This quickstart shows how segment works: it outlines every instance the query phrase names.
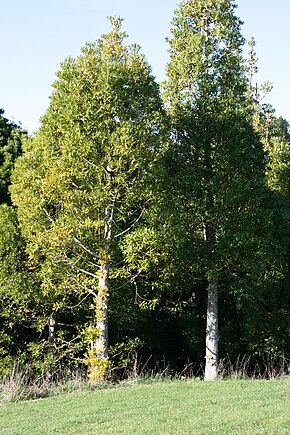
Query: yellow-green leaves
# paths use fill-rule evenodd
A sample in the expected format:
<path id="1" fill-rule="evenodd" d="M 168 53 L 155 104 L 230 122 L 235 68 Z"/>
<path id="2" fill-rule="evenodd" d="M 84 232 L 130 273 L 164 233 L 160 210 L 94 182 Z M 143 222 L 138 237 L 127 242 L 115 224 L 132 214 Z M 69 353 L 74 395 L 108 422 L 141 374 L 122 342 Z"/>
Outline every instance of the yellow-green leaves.
<path id="1" fill-rule="evenodd" d="M 154 81 L 150 68 L 136 46 L 127 46 L 124 42 L 126 35 L 121 29 L 122 19 L 111 19 L 112 31 L 94 43 L 87 44 L 76 59 L 69 58 L 61 64 L 50 100 L 50 106 L 43 118 L 39 134 L 25 147 L 23 157 L 18 161 L 13 180 L 12 194 L 14 203 L 17 207 L 21 227 L 29 242 L 28 247 L 32 263 L 39 265 L 43 274 L 42 292 L 59 314 L 65 307 L 65 303 L 72 294 L 82 297 L 84 291 L 95 297 L 101 290 L 99 271 L 103 266 L 109 271 L 111 261 L 123 267 L 125 259 L 120 247 L 123 238 L 138 227 L 148 200 L 153 167 L 157 163 L 162 150 L 165 127 L 164 120 L 165 116 L 158 85 Z M 96 356 L 93 351 L 88 357 L 92 364 Z M 106 283 L 106 299 L 110 293 Z"/>

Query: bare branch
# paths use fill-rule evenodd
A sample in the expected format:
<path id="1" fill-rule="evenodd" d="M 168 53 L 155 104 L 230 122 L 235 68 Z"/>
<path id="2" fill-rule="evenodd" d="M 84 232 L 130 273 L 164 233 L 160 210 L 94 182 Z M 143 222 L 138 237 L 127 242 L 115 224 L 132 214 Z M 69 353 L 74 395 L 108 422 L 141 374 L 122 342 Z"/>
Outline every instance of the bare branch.
<path id="1" fill-rule="evenodd" d="M 79 246 L 85 251 L 94 257 L 99 259 L 99 257 L 97 253 L 93 251 L 82 243 L 82 242 L 75 237 L 73 237 L 74 242 Z"/>
<path id="2" fill-rule="evenodd" d="M 54 220 L 49 214 L 46 209 L 42 209 L 45 215 L 49 221 L 49 222 L 54 223 L 55 221 Z"/>
<path id="3" fill-rule="evenodd" d="M 141 212 L 137 219 L 126 229 L 120 233 L 114 236 L 114 238 L 120 237 L 121 236 L 125 234 L 130 231 L 141 218 L 144 212 L 145 208 L 144 207 L 141 211 Z"/>
<path id="4" fill-rule="evenodd" d="M 85 158 L 86 157 L 82 156 L 82 159 L 91 166 L 97 169 L 99 169 L 99 166 L 98 166 Z"/>
<path id="5" fill-rule="evenodd" d="M 69 264 L 71 266 L 80 272 L 97 279 L 99 279 L 98 275 L 95 274 L 79 267 L 77 266 L 77 262 L 81 259 L 79 259 L 75 262 L 74 262 L 67 258 L 68 259 L 61 260 L 61 262 Z"/>
<path id="6" fill-rule="evenodd" d="M 94 274 L 91 272 L 87 271 L 84 269 L 78 267 L 73 264 L 71 265 L 76 268 L 78 271 L 83 273 L 94 278 L 99 279 L 98 275 Z"/>
<path id="7" fill-rule="evenodd" d="M 97 297 L 97 294 L 89 288 L 88 287 L 81 284 L 80 283 L 75 277 L 73 280 L 80 288 L 81 288 L 89 293 L 76 305 L 68 308 L 73 309 L 80 305 L 81 303 L 89 297 L 89 295 L 94 295 L 92 296 Z"/>
<path id="8" fill-rule="evenodd" d="M 130 280 L 127 280 L 126 283 L 123 284 L 117 287 L 110 287 L 111 291 L 115 291 L 120 289 L 128 285 L 129 283 L 130 285 Z"/>
<path id="9" fill-rule="evenodd" d="M 78 218 L 73 210 L 72 209 L 72 214 L 73 216 L 80 225 L 82 225 L 82 223 L 79 218 Z"/>

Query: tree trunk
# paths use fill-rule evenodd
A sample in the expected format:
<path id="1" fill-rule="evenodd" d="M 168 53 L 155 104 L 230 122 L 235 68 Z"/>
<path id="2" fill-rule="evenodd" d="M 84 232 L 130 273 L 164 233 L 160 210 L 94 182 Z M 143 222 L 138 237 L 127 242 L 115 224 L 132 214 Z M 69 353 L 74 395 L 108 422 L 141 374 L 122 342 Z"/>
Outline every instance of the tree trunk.
<path id="1" fill-rule="evenodd" d="M 92 383 L 104 380 L 106 376 L 109 364 L 108 359 L 108 301 L 109 291 L 108 287 L 109 261 L 100 266 L 98 285 L 98 292 L 94 299 L 95 315 L 96 318 L 95 335 L 91 342 L 87 357 L 87 363 L 89 367 L 89 378 Z"/>
<path id="2" fill-rule="evenodd" d="M 89 377 L 92 382 L 103 380 L 106 375 L 108 367 L 108 305 L 109 289 L 108 285 L 110 262 L 110 255 L 112 239 L 112 227 L 114 207 L 106 207 L 105 212 L 104 244 L 103 257 L 101 260 L 98 284 L 98 291 L 95 299 L 94 297 L 96 321 L 96 338 L 91 344 L 91 349 L 89 353 Z M 110 167 L 108 166 L 105 172 L 105 177 L 108 181 L 110 183 L 112 179 L 112 173 Z"/>
<path id="3" fill-rule="evenodd" d="M 52 313 L 49 319 L 48 330 L 48 342 L 52 345 L 53 345 L 55 341 L 56 331 L 56 327 L 57 323 L 56 318 L 56 314 L 54 313 Z"/>
<path id="4" fill-rule="evenodd" d="M 98 336 L 95 343 L 95 347 L 99 361 L 108 357 L 108 285 L 109 265 L 110 264 L 106 263 L 100 267 L 101 269 L 99 277 L 98 294 L 95 300 L 96 310 L 96 323 L 98 334 Z"/>
<path id="5" fill-rule="evenodd" d="M 214 380 L 217 378 L 218 366 L 218 278 L 209 278 L 207 292 L 208 290 L 207 314 L 206 337 L 206 357 L 205 373 L 204 380 L 207 381 Z"/>
<path id="6" fill-rule="evenodd" d="M 104 239 L 105 243 L 104 248 L 104 259 L 100 267 L 98 289 L 98 294 L 95 301 L 96 307 L 96 318 L 98 337 L 95 344 L 98 357 L 101 361 L 108 357 L 108 305 L 109 289 L 108 284 L 110 263 L 109 262 L 112 239 L 112 227 L 114 208 L 113 204 L 108 205 L 105 210 L 105 218 Z M 108 185 L 110 185 L 112 181 L 112 170 L 108 164 L 104 173 L 104 176 L 107 181 Z"/>
<path id="7" fill-rule="evenodd" d="M 54 357 L 56 351 L 55 344 L 56 335 L 57 321 L 57 317 L 56 313 L 52 313 L 49 318 L 48 325 L 48 335 L 49 351 L 51 356 Z M 53 369 L 54 363 L 53 363 L 47 368 L 47 372 L 46 375 L 48 380 L 51 381 L 53 380 Z"/>

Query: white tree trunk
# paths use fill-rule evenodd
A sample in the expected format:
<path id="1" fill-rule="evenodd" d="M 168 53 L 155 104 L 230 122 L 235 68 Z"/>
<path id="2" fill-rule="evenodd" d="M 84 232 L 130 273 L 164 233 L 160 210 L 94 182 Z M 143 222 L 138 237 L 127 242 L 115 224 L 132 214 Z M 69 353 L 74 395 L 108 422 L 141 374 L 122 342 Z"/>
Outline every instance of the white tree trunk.
<path id="1" fill-rule="evenodd" d="M 98 273 L 98 290 L 94 300 L 95 305 L 96 327 L 96 338 L 91 343 L 91 351 L 89 354 L 89 377 L 92 382 L 99 381 L 105 379 L 106 374 L 108 367 L 108 307 L 109 289 L 108 285 L 110 264 L 110 256 L 112 237 L 112 225 L 114 208 L 112 204 L 111 207 L 106 207 L 105 212 L 104 245 L 101 258 L 100 259 L 100 269 Z M 109 183 L 111 180 L 111 171 L 108 165 L 105 175 Z"/>
<path id="2" fill-rule="evenodd" d="M 96 340 L 95 347 L 99 360 L 101 360 L 108 357 L 108 282 L 109 266 L 107 263 L 101 266 L 99 278 L 98 294 L 95 301 L 96 305 L 96 314 L 97 312 L 96 324 L 98 332 L 98 336 Z"/>
<path id="3" fill-rule="evenodd" d="M 105 212 L 105 229 L 104 234 L 105 246 L 104 255 L 105 253 L 104 262 L 100 265 L 99 279 L 98 294 L 95 301 L 96 305 L 96 310 L 98 337 L 95 344 L 99 361 L 108 357 L 108 340 L 109 336 L 108 331 L 108 310 L 109 288 L 109 271 L 110 265 L 109 261 L 112 239 L 112 226 L 114 210 L 114 206 L 111 207 L 106 207 Z M 112 170 L 108 164 L 104 174 L 109 186 L 112 181 Z"/>
<path id="4" fill-rule="evenodd" d="M 209 278 L 207 292 L 208 290 L 207 314 L 206 337 L 206 356 L 205 373 L 204 380 L 207 381 L 214 380 L 217 378 L 218 370 L 218 278 Z"/>
<path id="5" fill-rule="evenodd" d="M 109 267 L 110 265 L 109 260 L 112 238 L 113 207 L 107 207 L 105 210 L 105 229 L 104 233 L 105 247 L 105 258 L 100 267 L 98 289 L 98 293 L 95 301 L 96 305 L 96 324 L 98 332 L 98 337 L 95 344 L 99 361 L 108 357 L 108 305 L 109 289 L 108 285 L 109 273 Z M 110 167 L 108 165 L 106 172 L 106 176 L 110 183 L 112 174 Z"/>
<path id="6" fill-rule="evenodd" d="M 56 323 L 57 325 L 56 316 L 54 313 L 50 316 L 49 320 L 48 329 L 48 342 L 53 345 L 55 341 L 56 331 Z"/>

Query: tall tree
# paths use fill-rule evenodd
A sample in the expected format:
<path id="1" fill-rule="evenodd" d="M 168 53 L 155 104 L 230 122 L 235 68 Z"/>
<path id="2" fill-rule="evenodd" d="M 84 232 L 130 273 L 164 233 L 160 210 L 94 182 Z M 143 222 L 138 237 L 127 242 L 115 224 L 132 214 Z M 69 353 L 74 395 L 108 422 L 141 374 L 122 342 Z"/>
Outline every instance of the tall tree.
<path id="1" fill-rule="evenodd" d="M 11 182 L 11 176 L 16 159 L 21 155 L 23 142 L 27 137 L 27 132 L 22 129 L 20 125 L 8 120 L 4 115 L 4 110 L 0 108 L 0 260 L 1 264 L 0 277 L 0 322 L 1 326 L 0 347 L 2 373 L 9 369 L 9 365 L 13 364 L 15 356 L 24 353 L 30 340 L 35 334 L 35 314 L 40 311 L 36 296 L 39 283 L 36 272 L 27 265 L 27 256 L 25 252 L 25 243 L 20 230 L 15 209 L 11 204 L 9 189 Z"/>
<path id="2" fill-rule="evenodd" d="M 137 46 L 126 46 L 124 42 L 125 34 L 121 29 L 122 19 L 111 18 L 112 31 L 96 42 L 87 44 L 77 59 L 68 58 L 62 65 L 55 83 L 50 106 L 42 121 L 40 132 L 32 143 L 27 143 L 22 158 L 17 162 L 12 189 L 13 202 L 17 205 L 20 222 L 24 233 L 29 240 L 31 257 L 45 258 L 50 268 L 49 287 L 58 286 L 65 280 L 65 287 L 79 289 L 80 295 L 85 291 L 92 296 L 96 322 L 87 328 L 86 337 L 90 344 L 87 355 L 91 380 L 103 379 L 108 363 L 108 304 L 110 289 L 109 280 L 118 275 L 118 265 L 122 260 L 119 247 L 122 237 L 138 224 L 151 197 L 150 189 L 147 182 L 151 169 L 157 161 L 161 146 L 164 112 L 159 90 L 149 67 Z"/>
<path id="3" fill-rule="evenodd" d="M 283 195 L 290 205 L 290 129 L 289 122 L 281 117 L 278 118 L 273 116 L 267 137 L 266 145 L 266 149 L 268 156 L 268 172 L 269 184 L 272 189 L 278 191 Z"/>
<path id="4" fill-rule="evenodd" d="M 262 147 L 249 122 L 251 116 L 247 97 L 247 84 L 244 61 L 242 55 L 244 39 L 241 33 L 241 21 L 235 14 L 236 4 L 231 0 L 183 0 L 176 12 L 173 22 L 170 44 L 170 61 L 167 68 L 167 79 L 164 85 L 164 96 L 172 121 L 173 148 L 171 154 L 174 161 L 176 176 L 179 180 L 179 197 L 183 199 L 182 212 L 191 234 L 187 238 L 195 239 L 196 263 L 193 267 L 207 282 L 208 303 L 207 308 L 205 381 L 217 378 L 218 368 L 218 288 L 224 272 L 239 262 L 247 262 L 246 253 L 248 249 L 252 254 L 257 247 L 254 241 L 252 224 L 256 208 L 261 200 L 260 195 L 264 185 L 263 158 Z"/>
<path id="5" fill-rule="evenodd" d="M 14 362 L 14 358 L 18 355 L 20 359 L 27 350 L 28 343 L 33 340 L 37 333 L 36 328 L 36 314 L 42 312 L 42 301 L 37 296 L 37 291 L 39 284 L 36 273 L 27 264 L 27 256 L 25 250 L 25 242 L 21 234 L 17 219 L 15 208 L 6 204 L 0 204 L 0 260 L 1 264 L 0 273 L 0 324 L 1 328 L 0 339 L 1 371 L 2 375 Z"/>
<path id="6" fill-rule="evenodd" d="M 10 196 L 8 192 L 8 188 L 10 184 L 10 179 L 12 170 L 16 159 L 21 153 L 21 144 L 23 139 L 26 135 L 26 132 L 22 130 L 19 126 L 12 122 L 7 119 L 4 115 L 4 110 L 0 108 L 0 204 L 5 203 L 10 204 Z"/>

